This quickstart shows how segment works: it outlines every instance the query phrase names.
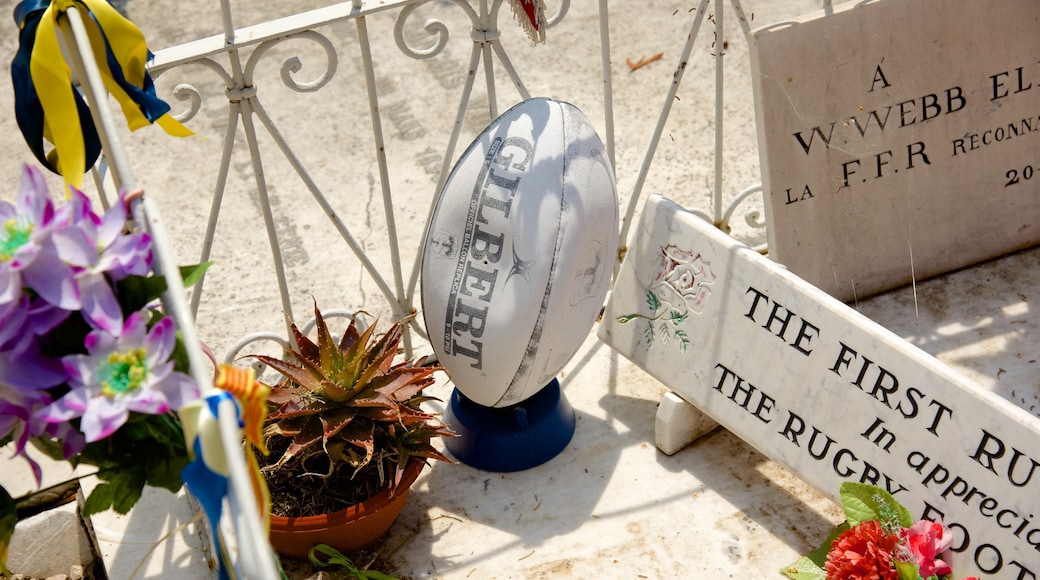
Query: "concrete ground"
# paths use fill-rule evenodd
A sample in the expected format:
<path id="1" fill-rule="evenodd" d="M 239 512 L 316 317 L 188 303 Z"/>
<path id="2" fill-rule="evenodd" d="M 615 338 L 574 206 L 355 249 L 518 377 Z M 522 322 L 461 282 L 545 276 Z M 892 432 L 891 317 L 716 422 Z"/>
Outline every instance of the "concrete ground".
<path id="1" fill-rule="evenodd" d="M 818 545 L 841 514 L 831 501 L 728 432 L 718 431 L 671 457 L 654 448 L 654 411 L 666 388 L 597 341 L 593 332 L 559 378 L 578 417 L 575 438 L 561 455 L 534 470 L 505 474 L 484 472 L 462 465 L 437 464 L 421 476 L 401 517 L 376 554 L 381 568 L 406 578 L 723 578 L 778 577 L 777 570 Z M 256 68 L 256 85 L 264 107 L 385 276 L 390 270 L 363 77 L 352 23 L 337 23 L 322 30 L 341 50 L 336 74 L 326 89 L 312 94 L 289 91 L 277 77 L 282 58 L 300 54 L 305 80 L 321 72 L 326 58 L 313 42 L 298 39 L 273 47 Z M 471 46 L 461 11 L 449 1 L 435 0 L 406 23 L 409 38 L 424 40 L 419 26 L 426 15 L 441 14 L 455 32 L 443 54 L 421 62 L 402 56 L 391 40 L 393 20 L 383 13 L 370 18 L 401 246 L 408 272 L 415 254 L 459 94 L 460 72 Z M 907 288 L 856 305 L 859 309 L 996 391 L 1010 340 L 1035 356 L 1035 324 L 1008 326 L 1019 316 L 1013 312 L 983 325 L 974 310 L 981 304 L 961 291 L 999 275 L 1023 303 L 1040 297 L 1023 272 L 1040 272 L 1035 254 L 1026 253 L 918 286 L 916 303 Z M 204 97 L 201 110 L 189 124 L 199 136 L 176 141 L 152 127 L 124 137 L 138 182 L 158 201 L 184 264 L 198 259 L 228 115 L 223 85 L 210 70 L 196 65 L 171 71 L 158 78 L 159 94 L 179 108 L 169 92 L 176 83 L 195 83 Z M 627 204 L 689 27 L 695 2 L 650 1 L 610 4 L 618 187 L 623 209 Z M 245 333 L 285 329 L 255 193 L 255 174 L 241 137 L 231 164 L 231 175 L 198 321 L 201 336 L 220 353 Z M 364 309 L 388 317 L 384 301 L 267 136 L 260 140 L 287 266 L 294 313 L 305 318 L 313 295 L 322 308 Z M 691 208 L 710 211 L 714 147 L 713 30 L 705 23 L 643 193 L 659 192 Z M 544 46 L 532 46 L 503 14 L 503 41 L 532 95 L 549 96 L 577 104 L 599 128 L 603 124 L 596 2 L 576 2 Z M 189 512 L 168 513 L 170 499 L 158 494 L 127 516 L 102 522 L 103 554 L 111 578 L 127 578 L 143 559 L 138 578 L 202 578 L 210 574 L 196 536 Z M 760 179 L 746 42 L 726 1 L 726 85 L 724 167 L 726 198 Z M 128 0 L 120 4 L 145 32 L 153 51 L 220 32 L 218 4 L 212 0 Z M 12 193 L 22 164 L 34 162 L 19 136 L 12 114 L 0 116 L 0 177 Z M 813 0 L 747 1 L 744 8 L 754 25 L 778 22 L 820 7 Z M 322 5 L 315 0 L 288 3 L 233 1 L 238 27 Z M 460 152 L 489 118 L 474 106 L 459 145 Z M 765 234 L 738 219 L 732 234 L 751 245 L 765 242 Z M 4 467 L 3 484 L 27 486 L 27 473 Z M 502 111 L 519 98 L 505 81 L 497 97 Z M 12 55 L 17 42 L 14 33 L 0 35 L 0 53 Z M 625 63 L 659 54 L 662 59 L 632 72 Z M 952 311 L 964 332 L 933 332 L 949 321 Z M 12 95 L 0 90 L 0 108 L 11 111 Z M 447 400 L 451 385 L 439 385 L 433 393 Z M 293 576 L 306 577 L 314 572 L 294 565 Z M 11 12 L 12 0 L 0 0 L 0 12 Z M 478 80 L 474 100 L 488 97 Z M 159 542 L 170 531 L 178 540 Z"/>

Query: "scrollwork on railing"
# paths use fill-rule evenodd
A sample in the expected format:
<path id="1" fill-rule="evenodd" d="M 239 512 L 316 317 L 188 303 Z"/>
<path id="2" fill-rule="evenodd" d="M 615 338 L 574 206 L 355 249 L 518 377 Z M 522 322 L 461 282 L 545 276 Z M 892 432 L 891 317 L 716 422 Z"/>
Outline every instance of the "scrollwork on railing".
<path id="1" fill-rule="evenodd" d="M 182 123 L 184 123 L 195 117 L 201 107 L 202 99 L 201 91 L 193 85 L 186 83 L 179 83 L 174 88 L 172 92 L 173 96 L 179 101 L 188 101 L 188 109 L 179 113 L 173 114 L 173 118 Z"/>
<path id="2" fill-rule="evenodd" d="M 269 343 L 277 344 L 285 352 L 289 352 L 295 348 L 292 342 L 285 337 L 273 332 L 257 332 L 242 337 L 229 348 L 223 359 L 223 364 L 242 366 L 241 360 L 251 356 L 248 354 L 239 356 L 243 349 L 252 344 Z M 342 309 L 334 309 L 323 312 L 322 315 L 326 320 L 334 318 L 354 318 L 359 314 L 368 314 L 364 311 L 353 311 Z M 258 378 L 264 382 L 272 383 L 280 380 L 276 374 L 272 374 L 272 378 L 265 380 L 264 374 L 268 369 L 264 363 L 255 360 L 248 364 L 252 367 Z M 316 325 L 316 319 L 313 317 L 297 327 L 303 335 L 308 335 Z M 360 332 L 364 332 L 369 325 L 363 318 L 357 317 L 357 327 Z"/>
<path id="3" fill-rule="evenodd" d="M 762 183 L 754 184 L 739 192 L 735 199 L 731 201 L 724 213 L 721 222 L 718 226 L 728 232 L 731 229 L 730 224 L 731 219 L 736 209 L 747 199 L 756 194 L 763 192 Z M 757 210 L 749 211 L 745 216 L 745 223 L 753 228 L 762 229 L 766 228 L 766 222 L 761 219 L 761 212 Z"/>
<path id="4" fill-rule="evenodd" d="M 223 359 L 223 363 L 228 365 L 243 366 L 241 359 L 249 356 L 248 354 L 243 357 L 238 356 L 243 349 L 250 345 L 265 342 L 272 342 L 278 344 L 283 350 L 283 352 L 288 352 L 292 347 L 291 343 L 282 336 L 272 332 L 257 332 L 245 336 L 232 345 Z M 263 376 L 267 370 L 267 366 L 258 360 L 247 363 L 255 372 L 258 380 L 269 384 L 271 380 Z"/>
<path id="5" fill-rule="evenodd" d="M 325 87 L 334 75 L 338 67 L 338 56 L 335 48 L 331 41 L 324 35 L 313 30 L 304 30 L 288 36 L 262 42 L 256 48 L 250 56 L 244 68 L 244 79 L 246 86 L 252 85 L 255 68 L 260 59 L 273 47 L 285 41 L 297 39 L 306 39 L 315 42 L 324 50 L 326 57 L 326 65 L 324 70 L 311 81 L 300 82 L 294 78 L 294 74 L 302 70 L 303 66 L 299 57 L 293 56 L 283 61 L 280 72 L 283 83 L 292 90 L 299 92 L 313 92 Z"/>
<path id="6" fill-rule="evenodd" d="M 551 16 L 547 16 L 547 21 L 546 26 L 550 29 L 558 24 L 566 15 L 570 6 L 570 0 L 560 0 L 559 5 L 555 13 Z"/>
<path id="7" fill-rule="evenodd" d="M 762 193 L 763 189 L 762 184 L 758 183 L 741 190 L 729 204 L 718 220 L 708 213 L 700 210 L 687 208 L 688 211 L 710 223 L 727 233 L 732 231 L 731 221 L 735 212 L 740 205 L 755 194 Z M 750 211 L 744 216 L 744 220 L 747 225 L 756 229 L 766 229 L 766 223 L 762 218 L 762 212 L 756 209 Z"/>
<path id="8" fill-rule="evenodd" d="M 423 28 L 434 40 L 430 46 L 419 48 L 410 46 L 405 36 L 404 27 L 410 16 L 421 6 L 426 3 L 408 5 L 402 9 L 396 20 L 394 28 L 394 35 L 395 41 L 400 51 L 411 58 L 419 60 L 429 59 L 439 54 L 446 47 L 449 37 L 449 31 L 447 27 L 441 20 L 434 18 L 427 19 L 423 24 Z M 460 4 L 469 14 L 471 19 L 476 23 L 477 16 L 471 7 L 465 4 Z"/>
<path id="9" fill-rule="evenodd" d="M 179 122 L 186 123 L 195 117 L 201 108 L 202 100 L 202 93 L 195 85 L 188 83 L 179 83 L 173 88 L 172 95 L 179 101 L 188 101 L 188 107 L 185 111 L 170 114 Z M 227 86 L 231 86 L 232 82 L 231 75 L 218 63 L 208 58 L 201 58 L 184 64 L 200 65 L 216 73 Z M 157 78 L 170 69 L 163 69 L 152 73 L 153 78 Z"/>

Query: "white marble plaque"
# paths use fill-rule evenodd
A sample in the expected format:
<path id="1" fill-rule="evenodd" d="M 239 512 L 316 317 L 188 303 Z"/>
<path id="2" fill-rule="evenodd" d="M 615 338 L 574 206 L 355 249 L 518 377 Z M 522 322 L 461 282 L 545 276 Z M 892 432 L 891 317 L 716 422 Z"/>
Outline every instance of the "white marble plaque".
<path id="1" fill-rule="evenodd" d="M 1040 41 L 1040 2 L 1029 0 L 982 2 L 975 0 L 880 0 L 872 2 L 849 2 L 827 15 L 822 11 L 797 21 L 752 30 L 750 45 L 771 256 L 808 281 L 846 302 L 1040 243 Z"/>
<path id="2" fill-rule="evenodd" d="M 1040 575 L 1040 420 L 1003 399 L 980 389 L 938 361 L 767 258 L 724 235 L 708 223 L 659 196 L 650 197 L 614 287 L 600 329 L 600 338 L 734 433 L 817 488 L 835 498 L 842 480 L 862 481 L 885 487 L 917 517 L 941 520 L 956 533 L 952 563 L 957 578 L 980 573 L 1005 578 L 1033 579 Z"/>

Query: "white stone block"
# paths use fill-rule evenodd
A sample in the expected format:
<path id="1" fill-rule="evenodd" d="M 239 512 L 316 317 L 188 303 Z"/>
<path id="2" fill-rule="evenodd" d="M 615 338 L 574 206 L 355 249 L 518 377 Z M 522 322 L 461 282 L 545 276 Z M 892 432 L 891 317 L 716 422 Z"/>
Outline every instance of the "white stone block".
<path id="1" fill-rule="evenodd" d="M 74 566 L 88 567 L 94 562 L 95 558 L 89 539 L 78 512 L 76 502 L 72 502 L 18 522 L 9 549 L 8 567 L 12 572 L 22 574 L 28 577 L 46 577 L 69 574 Z"/>
<path id="2" fill-rule="evenodd" d="M 657 448 L 667 455 L 673 455 L 697 439 L 718 428 L 719 424 L 704 413 L 674 393 L 669 392 L 662 397 L 657 411 L 655 425 L 655 441 Z"/>
<path id="3" fill-rule="evenodd" d="M 966 0 L 854 1 L 796 20 L 765 26 L 751 32 L 750 43 L 770 254 L 802 278 L 844 301 L 863 297 L 1040 243 L 1040 110 L 1040 62 L 1037 58 L 1036 26 L 1040 19 L 1040 4 L 1033 0 L 976 1 Z"/>

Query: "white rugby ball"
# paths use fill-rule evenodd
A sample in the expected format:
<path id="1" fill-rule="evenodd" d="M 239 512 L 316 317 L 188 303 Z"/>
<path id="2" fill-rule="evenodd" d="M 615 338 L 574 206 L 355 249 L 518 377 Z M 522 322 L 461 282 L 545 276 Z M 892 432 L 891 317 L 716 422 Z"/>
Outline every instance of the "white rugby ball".
<path id="1" fill-rule="evenodd" d="M 437 356 L 461 394 L 486 407 L 504 407 L 520 403 L 546 386 L 581 346 L 595 322 L 608 289 L 618 240 L 618 202 L 613 171 L 602 143 L 588 119 L 572 104 L 539 97 L 519 103 L 490 124 L 458 159 L 436 203 L 423 248 L 421 295 L 425 325 Z"/>

